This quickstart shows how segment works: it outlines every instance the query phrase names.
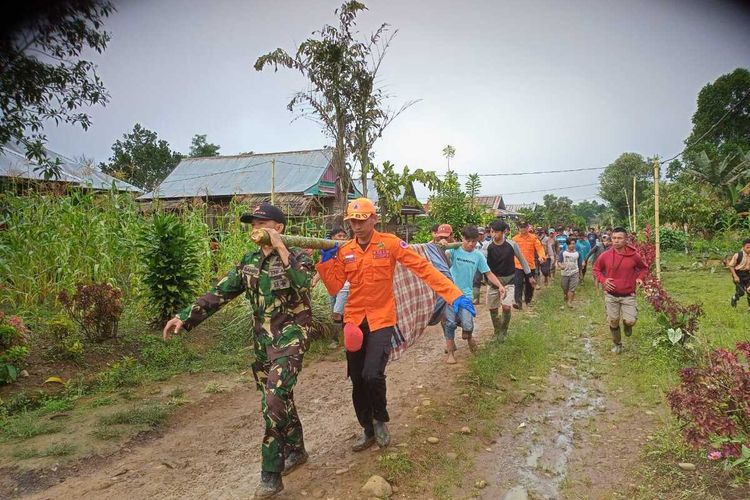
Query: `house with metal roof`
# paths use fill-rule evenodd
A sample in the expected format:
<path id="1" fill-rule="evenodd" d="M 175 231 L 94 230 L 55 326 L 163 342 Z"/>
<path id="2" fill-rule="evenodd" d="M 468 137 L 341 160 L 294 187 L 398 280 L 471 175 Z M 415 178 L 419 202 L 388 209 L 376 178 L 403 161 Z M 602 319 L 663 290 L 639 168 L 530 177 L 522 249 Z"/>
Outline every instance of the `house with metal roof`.
<path id="1" fill-rule="evenodd" d="M 202 199 L 211 205 L 226 206 L 234 198 L 251 205 L 270 200 L 273 191 L 275 203 L 291 215 L 308 215 L 333 211 L 337 187 L 336 174 L 331 163 L 334 150 L 326 149 L 257 154 L 192 158 L 184 158 L 175 168 L 154 190 L 139 197 L 139 201 L 149 203 L 158 198 L 166 208 L 173 208 L 192 199 Z M 357 191 L 352 187 L 350 195 L 355 195 Z"/>
<path id="2" fill-rule="evenodd" d="M 8 144 L 0 147 L 0 183 L 15 186 L 22 188 L 34 185 L 63 186 L 70 186 L 101 191 L 114 189 L 124 192 L 141 193 L 140 189 L 126 182 L 119 180 L 104 173 L 92 164 L 86 164 L 73 160 L 51 150 L 45 149 L 47 157 L 50 161 L 57 162 L 60 168 L 60 178 L 45 179 L 38 163 L 28 159 L 20 148 L 15 145 Z"/>

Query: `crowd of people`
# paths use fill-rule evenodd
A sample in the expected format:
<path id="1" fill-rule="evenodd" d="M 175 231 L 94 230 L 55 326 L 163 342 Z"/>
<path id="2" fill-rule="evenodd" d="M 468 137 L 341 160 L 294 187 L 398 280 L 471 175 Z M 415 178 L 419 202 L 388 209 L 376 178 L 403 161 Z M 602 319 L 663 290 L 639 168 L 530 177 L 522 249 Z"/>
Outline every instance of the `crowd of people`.
<path id="1" fill-rule="evenodd" d="M 391 443 L 385 370 L 392 350 L 399 346 L 394 279 L 397 263 L 403 265 L 428 286 L 427 293 L 437 295 L 430 324 L 440 323 L 445 337 L 445 363 L 456 364 L 456 330 L 473 354 L 478 348 L 475 329 L 476 306 L 482 302 L 482 288 L 487 287 L 484 299 L 492 325 L 492 341 L 502 343 L 508 335 L 513 310 L 531 310 L 534 306 L 534 292 L 559 280 L 563 296 L 562 309 L 575 307 L 575 296 L 591 265 L 594 285 L 601 289 L 612 340 L 612 352 L 618 354 L 623 351 L 622 334 L 629 337 L 637 320 L 636 289 L 649 271 L 634 247 L 628 244 L 628 232 L 622 227 L 586 231 L 573 228 L 535 228 L 521 220 L 513 237 L 508 222 L 497 218 L 487 228 L 468 224 L 457 231 L 446 222 L 432 227 L 432 240 L 418 251 L 394 235 L 375 230 L 378 218 L 374 204 L 365 197 L 349 202 L 343 227 L 333 228 L 328 235 L 336 245 L 323 251 L 316 265 L 309 250 L 286 247 L 282 235 L 288 222 L 281 209 L 265 202 L 241 217 L 241 221 L 268 232 L 269 241 L 244 255 L 239 264 L 205 294 L 164 325 L 164 340 L 183 329 L 189 331 L 243 292 L 252 304 L 254 361 L 251 368 L 260 394 L 265 431 L 261 449 L 261 479 L 254 494 L 256 498 L 270 497 L 283 490 L 282 477 L 308 461 L 301 424 L 294 401 L 294 388 L 302 368 L 312 322 L 311 289 L 319 280 L 329 292 L 337 339 L 346 349 L 347 375 L 352 381 L 352 405 L 362 432 L 352 445 L 352 451 L 363 451 L 376 444 L 383 449 Z M 729 263 L 736 289 L 731 301 L 733 307 L 745 293 L 750 307 L 750 239 Z"/>

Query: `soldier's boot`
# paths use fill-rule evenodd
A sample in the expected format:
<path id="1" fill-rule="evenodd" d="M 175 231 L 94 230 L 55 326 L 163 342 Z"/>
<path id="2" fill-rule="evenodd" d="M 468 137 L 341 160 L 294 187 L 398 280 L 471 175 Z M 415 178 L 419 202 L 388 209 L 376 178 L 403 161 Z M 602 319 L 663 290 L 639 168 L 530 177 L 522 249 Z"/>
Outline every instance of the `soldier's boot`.
<path id="1" fill-rule="evenodd" d="M 455 341 L 453 340 L 446 340 L 446 348 L 445 352 L 447 353 L 446 360 L 446 364 L 457 364 L 454 356 L 454 351 L 456 350 Z"/>
<path id="2" fill-rule="evenodd" d="M 391 438 L 388 428 L 385 422 L 381 422 L 377 420 L 374 420 L 374 425 L 375 437 L 377 444 L 379 448 L 386 448 L 390 444 Z"/>
<path id="3" fill-rule="evenodd" d="M 363 431 L 363 434 L 356 440 L 352 446 L 352 451 L 358 452 L 363 451 L 371 447 L 376 441 L 375 435 L 369 435 Z"/>
<path id="4" fill-rule="evenodd" d="M 254 493 L 254 498 L 266 498 L 271 497 L 282 491 L 284 488 L 281 476 L 281 473 L 275 472 L 271 472 L 261 471 L 261 479 Z"/>
<path id="5" fill-rule="evenodd" d="M 284 462 L 284 468 L 281 475 L 287 475 L 300 466 L 304 464 L 308 461 L 309 456 L 305 449 L 298 451 L 293 451 L 289 453 Z"/>

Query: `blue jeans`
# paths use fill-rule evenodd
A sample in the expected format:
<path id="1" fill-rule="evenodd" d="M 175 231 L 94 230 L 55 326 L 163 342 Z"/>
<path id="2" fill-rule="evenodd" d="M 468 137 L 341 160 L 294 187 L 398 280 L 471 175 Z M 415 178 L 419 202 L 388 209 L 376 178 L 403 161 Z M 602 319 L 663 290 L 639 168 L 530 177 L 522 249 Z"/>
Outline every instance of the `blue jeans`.
<path id="1" fill-rule="evenodd" d="M 454 340 L 456 328 L 460 325 L 465 336 L 466 334 L 471 335 L 473 331 L 473 317 L 470 312 L 463 308 L 459 309 L 458 317 L 455 313 L 452 305 L 447 305 L 445 309 L 445 320 L 443 324 L 444 335 L 447 340 Z"/>

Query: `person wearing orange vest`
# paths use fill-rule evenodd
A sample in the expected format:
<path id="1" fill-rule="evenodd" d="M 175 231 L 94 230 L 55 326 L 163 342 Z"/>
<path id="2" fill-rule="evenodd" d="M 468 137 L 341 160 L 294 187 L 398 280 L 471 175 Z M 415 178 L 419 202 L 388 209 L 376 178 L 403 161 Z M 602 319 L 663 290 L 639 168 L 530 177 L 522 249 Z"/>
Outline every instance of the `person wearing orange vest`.
<path id="1" fill-rule="evenodd" d="M 531 270 L 531 275 L 527 276 L 523 269 L 521 262 L 514 257 L 515 268 L 514 293 L 515 302 L 513 307 L 521 310 L 524 299 L 527 306 L 530 305 L 536 285 L 536 281 L 534 277 L 536 265 L 535 260 L 535 253 L 540 262 L 546 259 L 545 251 L 539 239 L 536 235 L 529 231 L 529 223 L 521 221 L 518 225 L 519 233 L 511 239 L 517 244 L 524 256 Z"/>
<path id="2" fill-rule="evenodd" d="M 316 268 L 330 295 L 336 295 L 346 281 L 350 283 L 350 291 L 344 314 L 344 327 L 348 375 L 352 382 L 352 399 L 357 419 L 365 432 L 352 446 L 353 451 L 362 451 L 377 443 L 382 449 L 390 444 L 390 436 L 386 423 L 390 420 L 387 409 L 385 369 L 392 346 L 397 320 L 396 303 L 393 292 L 393 281 L 396 263 L 401 263 L 423 280 L 457 312 L 461 307 L 476 315 L 471 299 L 466 297 L 455 285 L 429 262 L 395 235 L 379 232 L 374 229 L 378 219 L 375 207 L 369 199 L 361 198 L 349 202 L 345 219 L 349 221 L 355 238 L 344 244 L 322 252 L 322 259 Z"/>

